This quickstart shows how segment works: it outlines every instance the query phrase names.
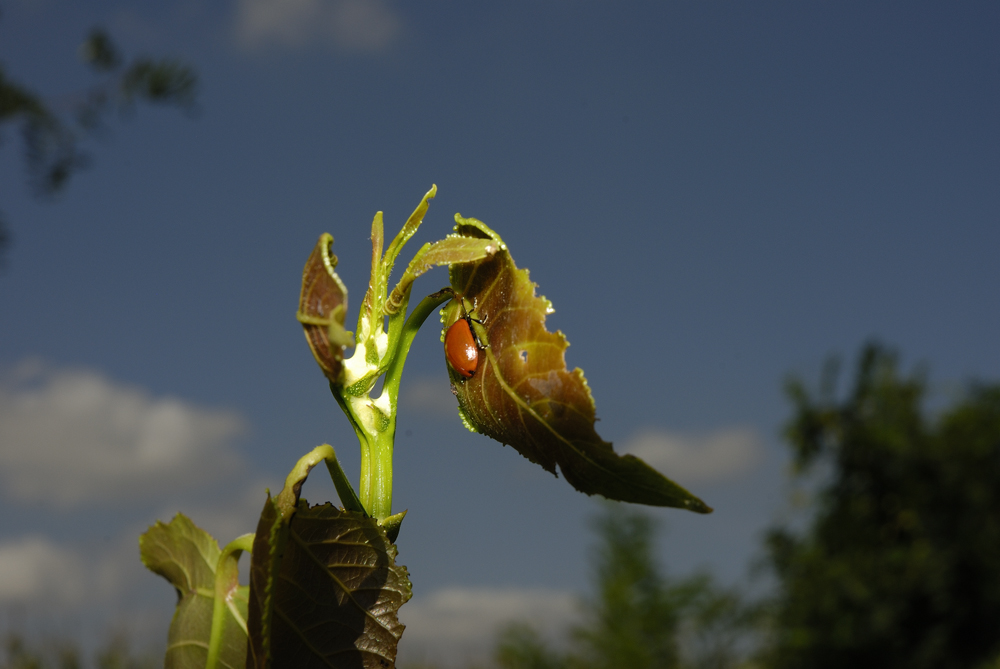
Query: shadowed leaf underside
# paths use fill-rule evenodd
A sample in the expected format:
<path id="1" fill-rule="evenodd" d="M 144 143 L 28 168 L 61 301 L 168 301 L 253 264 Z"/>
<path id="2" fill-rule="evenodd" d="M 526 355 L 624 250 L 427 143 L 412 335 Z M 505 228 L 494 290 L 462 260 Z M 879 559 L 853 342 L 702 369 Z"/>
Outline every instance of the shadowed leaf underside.
<path id="1" fill-rule="evenodd" d="M 353 338 L 344 328 L 347 305 L 347 290 L 336 272 L 337 258 L 330 250 L 334 239 L 328 234 L 322 234 L 304 266 L 299 307 L 297 317 L 304 329 L 305 336 L 312 352 L 323 373 L 331 382 L 339 383 L 343 365 L 344 350 L 346 346 L 353 346 Z"/>

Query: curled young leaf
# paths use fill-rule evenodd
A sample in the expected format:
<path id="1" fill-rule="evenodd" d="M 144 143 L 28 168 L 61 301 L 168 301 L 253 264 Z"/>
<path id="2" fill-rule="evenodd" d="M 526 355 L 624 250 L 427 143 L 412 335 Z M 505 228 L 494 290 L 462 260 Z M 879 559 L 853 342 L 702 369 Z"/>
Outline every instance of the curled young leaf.
<path id="1" fill-rule="evenodd" d="M 354 345 L 353 335 L 344 328 L 347 305 L 347 289 L 335 271 L 338 259 L 331 251 L 333 237 L 325 232 L 320 238 L 305 264 L 297 318 L 303 326 L 306 338 L 314 357 L 326 377 L 335 384 L 339 384 L 343 368 L 344 348 Z"/>
<path id="2" fill-rule="evenodd" d="M 409 264 L 403 276 L 386 301 L 384 312 L 388 314 L 394 314 L 409 297 L 411 287 L 415 279 L 435 266 L 473 262 L 491 257 L 499 248 L 498 243 L 488 239 L 478 239 L 449 235 L 445 239 L 425 244 L 417 253 Z"/>
<path id="3" fill-rule="evenodd" d="M 467 427 L 513 447 L 526 457 L 555 475 L 557 464 L 567 481 L 581 492 L 633 503 L 683 508 L 705 514 L 712 510 L 699 499 L 633 455 L 616 455 L 611 444 L 600 438 L 595 429 L 595 404 L 581 369 L 567 370 L 564 355 L 568 343 L 562 333 L 545 330 L 545 316 L 552 311 L 550 301 L 536 295 L 527 271 L 516 267 L 500 237 L 480 221 L 456 215 L 456 232 L 458 236 L 493 240 L 501 250 L 489 259 L 450 266 L 451 288 L 461 297 L 442 310 L 443 333 L 470 309 L 472 329 L 480 346 L 477 368 L 469 379 L 448 366 L 461 415 Z"/>

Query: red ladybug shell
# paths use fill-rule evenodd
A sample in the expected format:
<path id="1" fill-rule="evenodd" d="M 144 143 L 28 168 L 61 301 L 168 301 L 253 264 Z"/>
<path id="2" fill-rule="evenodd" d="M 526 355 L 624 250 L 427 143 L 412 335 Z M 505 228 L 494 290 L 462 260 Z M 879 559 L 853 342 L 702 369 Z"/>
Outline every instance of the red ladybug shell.
<path id="1" fill-rule="evenodd" d="M 472 331 L 469 317 L 465 315 L 450 326 L 445 336 L 444 344 L 447 361 L 456 372 L 465 378 L 472 378 L 478 366 L 479 350 L 476 340 Z"/>

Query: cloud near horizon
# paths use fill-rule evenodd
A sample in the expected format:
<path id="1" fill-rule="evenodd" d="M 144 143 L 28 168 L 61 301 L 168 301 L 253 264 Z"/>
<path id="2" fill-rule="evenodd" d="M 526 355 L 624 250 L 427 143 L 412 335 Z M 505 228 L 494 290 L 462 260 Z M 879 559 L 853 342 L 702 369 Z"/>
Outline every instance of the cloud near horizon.
<path id="1" fill-rule="evenodd" d="M 165 634 L 175 599 L 173 589 L 162 577 L 147 570 L 140 560 L 138 538 L 156 519 L 167 524 L 179 512 L 175 505 L 166 502 L 161 512 L 151 514 L 144 519 L 110 528 L 106 526 L 99 532 L 86 537 L 67 540 L 36 532 L 0 539 L 0 610 L 8 605 L 23 606 L 33 614 L 57 614 L 69 621 L 82 614 L 92 620 L 103 620 L 106 626 L 123 615 L 131 628 L 133 623 L 152 623 L 152 638 L 158 640 Z M 220 548 L 241 534 L 253 532 L 266 493 L 263 481 L 258 481 L 213 502 L 187 501 L 181 511 L 198 526 L 212 534 Z M 242 584 L 248 582 L 249 555 L 240 559 Z M 144 611 L 150 620 L 135 620 L 135 614 Z"/>
<path id="2" fill-rule="evenodd" d="M 470 658 L 481 658 L 488 655 L 496 640 L 496 634 L 504 625 L 517 621 L 527 622 L 544 635 L 554 637 L 563 633 L 576 619 L 578 607 L 577 597 L 568 591 L 539 588 L 449 587 L 436 591 L 425 597 L 416 597 L 399 610 L 400 619 L 406 626 L 400 650 L 407 660 L 450 664 Z"/>
<path id="3" fill-rule="evenodd" d="M 115 382 L 92 370 L 57 370 L 37 361 L 26 361 L 0 381 L 0 477 L 4 496 L 15 501 L 66 507 L 83 503 L 104 503 L 119 500 L 153 500 L 241 472 L 246 467 L 230 443 L 247 430 L 247 421 L 236 411 L 200 408 L 174 397 L 154 398 L 144 389 Z"/>
<path id="4" fill-rule="evenodd" d="M 386 51 L 402 34 L 403 23 L 398 14 L 383 0 L 238 0 L 235 29 L 238 42 L 247 49 L 275 45 L 293 48 L 301 48 L 318 43 L 331 44 L 342 51 L 358 53 L 373 53 Z"/>
<path id="5" fill-rule="evenodd" d="M 635 435 L 622 446 L 621 451 L 635 455 L 670 478 L 683 485 L 731 480 L 739 478 L 753 471 L 762 461 L 764 452 L 761 439 L 754 429 L 746 427 L 719 430 L 702 434 L 683 434 L 654 429 L 642 431 Z"/>
<path id="6" fill-rule="evenodd" d="M 16 540 L 0 543 L 0 604 L 30 604 L 37 607 L 41 601 L 65 606 L 79 604 L 86 595 L 83 576 L 86 571 L 81 556 L 76 552 L 59 547 L 46 538 L 39 536 L 29 536 Z"/>

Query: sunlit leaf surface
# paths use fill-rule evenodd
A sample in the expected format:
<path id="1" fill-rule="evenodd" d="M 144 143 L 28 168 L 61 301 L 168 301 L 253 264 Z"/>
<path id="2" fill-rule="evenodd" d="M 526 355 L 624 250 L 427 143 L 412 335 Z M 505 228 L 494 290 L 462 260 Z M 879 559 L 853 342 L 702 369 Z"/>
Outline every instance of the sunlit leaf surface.
<path id="1" fill-rule="evenodd" d="M 472 430 L 512 446 L 527 458 L 555 474 L 557 464 L 567 481 L 579 491 L 628 502 L 684 508 L 703 513 L 712 511 L 702 501 L 632 455 L 619 456 L 595 431 L 595 404 L 581 369 L 567 370 L 564 355 L 568 343 L 562 333 L 545 330 L 545 317 L 552 311 L 550 301 L 535 295 L 535 284 L 530 281 L 527 270 L 517 269 L 500 237 L 481 222 L 456 215 L 456 233 L 464 237 L 495 240 L 502 250 L 481 262 L 451 265 L 450 277 L 453 290 L 475 308 L 470 316 L 483 321 L 472 326 L 482 345 L 477 372 L 470 378 L 464 378 L 448 366 L 464 423 Z M 463 314 L 458 299 L 442 310 L 444 331 Z"/>
<path id="2" fill-rule="evenodd" d="M 140 537 L 140 556 L 146 567 L 168 580 L 178 591 L 178 603 L 169 631 L 168 644 L 164 665 L 167 669 L 205 669 L 212 628 L 216 570 L 221 552 L 216 541 L 207 533 L 182 514 L 177 514 L 169 524 L 158 522 Z M 220 652 L 217 666 L 235 669 L 244 666 L 247 644 L 246 628 L 248 591 L 246 586 L 237 588 L 234 581 L 234 591 L 222 620 Z"/>
<path id="3" fill-rule="evenodd" d="M 386 313 L 393 313 L 398 309 L 404 298 L 409 295 L 409 291 L 415 279 L 435 266 L 439 266 L 478 261 L 492 256 L 498 249 L 498 245 L 493 240 L 462 237 L 451 235 L 444 239 L 426 244 L 415 255 L 397 286 L 393 291 L 386 305 Z"/>
<path id="4" fill-rule="evenodd" d="M 345 511 L 328 504 L 311 507 L 302 499 L 288 523 L 281 516 L 276 503 L 269 497 L 262 513 L 254 545 L 251 578 L 250 628 L 251 647 L 246 667 L 321 667 L 382 668 L 395 666 L 396 648 L 404 628 L 397 618 L 398 608 L 412 596 L 406 568 L 395 564 L 396 548 L 375 521 L 359 513 Z"/>

